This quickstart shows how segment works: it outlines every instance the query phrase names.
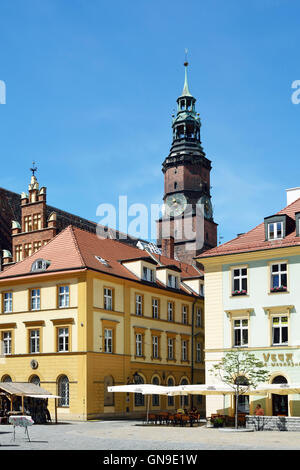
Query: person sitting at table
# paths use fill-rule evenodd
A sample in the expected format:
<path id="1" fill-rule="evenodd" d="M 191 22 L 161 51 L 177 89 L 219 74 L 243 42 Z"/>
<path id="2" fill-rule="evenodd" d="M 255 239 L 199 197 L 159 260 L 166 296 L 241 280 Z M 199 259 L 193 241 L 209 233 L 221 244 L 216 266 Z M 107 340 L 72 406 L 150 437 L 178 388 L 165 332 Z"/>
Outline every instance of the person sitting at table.
<path id="1" fill-rule="evenodd" d="M 258 404 L 255 409 L 254 412 L 255 415 L 258 416 L 262 416 L 264 415 L 264 411 L 260 404 Z"/>

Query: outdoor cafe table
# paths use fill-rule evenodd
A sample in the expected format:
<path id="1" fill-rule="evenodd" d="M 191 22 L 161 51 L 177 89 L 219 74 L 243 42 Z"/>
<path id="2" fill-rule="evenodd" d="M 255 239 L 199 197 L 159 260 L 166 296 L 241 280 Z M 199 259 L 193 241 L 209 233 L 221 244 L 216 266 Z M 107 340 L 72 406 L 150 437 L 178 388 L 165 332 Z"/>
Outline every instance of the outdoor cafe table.
<path id="1" fill-rule="evenodd" d="M 10 416 L 9 419 L 9 424 L 12 424 L 14 427 L 14 441 L 15 439 L 15 427 L 17 426 L 26 428 L 25 429 L 25 435 L 27 435 L 29 442 L 30 440 L 28 430 L 28 426 L 30 426 L 34 424 L 34 422 L 31 417 L 32 416 L 26 416 L 23 415 L 19 416 Z"/>

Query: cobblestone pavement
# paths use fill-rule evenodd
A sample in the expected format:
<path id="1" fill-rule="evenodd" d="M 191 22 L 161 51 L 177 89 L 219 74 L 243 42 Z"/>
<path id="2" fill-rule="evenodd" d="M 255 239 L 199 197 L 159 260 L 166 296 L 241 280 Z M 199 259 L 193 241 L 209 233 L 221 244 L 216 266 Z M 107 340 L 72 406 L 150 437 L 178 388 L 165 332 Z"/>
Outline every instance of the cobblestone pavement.
<path id="1" fill-rule="evenodd" d="M 223 432 L 218 429 L 212 429 L 205 426 L 193 427 L 153 426 L 155 425 L 143 426 L 138 421 L 93 421 L 91 422 L 69 422 L 45 425 L 35 425 L 29 428 L 30 443 L 25 436 L 23 428 L 16 428 L 16 439 L 13 441 L 13 427 L 9 425 L 0 425 L 0 438 L 1 450 L 144 450 L 275 450 L 300 450 L 300 432 L 269 431 L 245 432 Z"/>

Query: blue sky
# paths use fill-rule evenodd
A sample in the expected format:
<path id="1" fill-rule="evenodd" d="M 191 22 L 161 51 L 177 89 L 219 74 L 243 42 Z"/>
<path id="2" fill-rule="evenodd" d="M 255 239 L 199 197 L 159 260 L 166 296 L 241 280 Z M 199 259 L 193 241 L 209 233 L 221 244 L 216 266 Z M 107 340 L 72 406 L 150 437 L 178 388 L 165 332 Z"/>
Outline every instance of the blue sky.
<path id="1" fill-rule="evenodd" d="M 48 187 L 48 203 L 95 221 L 99 203 L 117 204 L 118 195 L 128 195 L 128 203 L 162 203 L 163 177 L 161 165 L 171 146 L 171 115 L 183 86 L 184 74 L 184 48 L 189 50 L 189 88 L 197 100 L 197 108 L 202 120 L 201 140 L 205 151 L 213 166 L 211 180 L 215 219 L 219 226 L 219 235 L 226 241 L 260 223 L 264 217 L 272 214 L 286 205 L 285 189 L 300 186 L 299 136 L 300 106 L 291 103 L 292 82 L 300 78 L 298 46 L 300 42 L 299 16 L 300 2 L 281 0 L 212 0 L 208 1 L 148 0 L 106 1 L 96 0 L 0 0 L 0 80 L 5 81 L 7 89 L 6 105 L 0 105 L 1 164 L 0 186 L 18 192 L 26 190 L 30 175 L 29 170 L 32 160 L 37 161 L 39 183 Z"/>

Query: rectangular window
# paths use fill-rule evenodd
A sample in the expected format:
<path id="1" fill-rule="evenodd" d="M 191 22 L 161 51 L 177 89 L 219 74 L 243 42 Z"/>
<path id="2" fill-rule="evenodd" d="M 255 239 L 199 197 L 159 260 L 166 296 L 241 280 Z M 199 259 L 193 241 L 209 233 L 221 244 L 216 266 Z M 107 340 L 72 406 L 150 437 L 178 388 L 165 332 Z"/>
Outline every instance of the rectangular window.
<path id="1" fill-rule="evenodd" d="M 159 356 L 159 340 L 158 336 L 152 336 L 152 354 L 154 359 L 157 359 Z"/>
<path id="2" fill-rule="evenodd" d="M 248 319 L 236 319 L 233 324 L 234 332 L 234 345 L 235 347 L 248 346 Z"/>
<path id="3" fill-rule="evenodd" d="M 12 311 L 12 302 L 13 298 L 12 296 L 12 292 L 8 292 L 3 294 L 3 312 L 6 313 L 11 313 Z"/>
<path id="4" fill-rule="evenodd" d="M 183 305 L 182 308 L 182 323 L 184 324 L 188 324 L 188 307 L 185 305 Z"/>
<path id="5" fill-rule="evenodd" d="M 25 258 L 31 256 L 32 252 L 32 247 L 31 243 L 28 243 L 24 245 L 24 256 Z"/>
<path id="6" fill-rule="evenodd" d="M 182 340 L 182 361 L 187 361 L 187 342 L 186 340 Z"/>
<path id="7" fill-rule="evenodd" d="M 174 303 L 172 302 L 168 302 L 167 311 L 168 322 L 169 321 L 173 321 L 174 319 Z"/>
<path id="8" fill-rule="evenodd" d="M 173 289 L 178 289 L 178 285 L 179 285 L 178 281 L 178 277 L 173 275 L 170 275 L 169 273 L 168 278 L 168 287 L 175 288 Z"/>
<path id="9" fill-rule="evenodd" d="M 142 334 L 136 334 L 136 356 L 137 356 L 141 357 L 142 355 Z"/>
<path id="10" fill-rule="evenodd" d="M 247 294 L 247 268 L 243 267 L 245 268 L 237 268 L 233 269 L 232 274 L 232 294 L 235 295 Z"/>
<path id="11" fill-rule="evenodd" d="M 196 362 L 201 362 L 202 358 L 202 352 L 201 343 L 197 342 L 199 343 L 196 343 Z"/>
<path id="12" fill-rule="evenodd" d="M 272 264 L 271 267 L 271 292 L 284 291 L 288 290 L 287 289 L 287 264 L 285 263 L 280 263 L 276 264 Z"/>
<path id="13" fill-rule="evenodd" d="M 32 289 L 31 292 L 31 310 L 40 310 L 40 289 Z"/>
<path id="14" fill-rule="evenodd" d="M 22 260 L 23 259 L 22 246 L 23 245 L 17 245 L 15 248 L 15 254 L 16 262 L 18 262 Z"/>
<path id="15" fill-rule="evenodd" d="M 268 226 L 268 239 L 271 240 L 275 239 L 279 239 L 283 237 L 283 222 L 277 222 L 275 223 L 269 223 Z"/>
<path id="16" fill-rule="evenodd" d="M 59 308 L 64 308 L 69 307 L 69 301 L 70 291 L 69 286 L 59 286 L 58 291 L 58 302 Z"/>
<path id="17" fill-rule="evenodd" d="M 12 335 L 11 331 L 6 331 L 8 332 L 3 332 L 2 336 L 3 346 L 3 354 L 6 355 L 11 355 L 12 353 Z"/>
<path id="18" fill-rule="evenodd" d="M 37 241 L 33 243 L 33 252 L 35 252 L 41 248 L 42 244 L 42 242 L 41 241 Z"/>
<path id="19" fill-rule="evenodd" d="M 24 219 L 24 230 L 25 232 L 29 232 L 32 231 L 32 217 L 30 216 L 25 216 Z"/>
<path id="20" fill-rule="evenodd" d="M 40 351 L 40 332 L 37 328 L 37 330 L 30 330 L 30 353 L 39 353 Z"/>
<path id="21" fill-rule="evenodd" d="M 69 328 L 67 327 L 63 327 L 65 328 L 58 328 L 58 352 L 68 352 L 69 350 Z"/>
<path id="22" fill-rule="evenodd" d="M 272 318 L 272 344 L 275 345 L 287 345 L 288 343 L 288 317 L 286 316 L 278 316 Z"/>
<path id="23" fill-rule="evenodd" d="M 113 310 L 113 292 L 111 288 L 104 288 L 104 309 L 109 310 Z"/>
<path id="24" fill-rule="evenodd" d="M 154 319 L 158 319 L 159 317 L 159 299 L 153 298 L 152 301 L 152 316 Z"/>
<path id="25" fill-rule="evenodd" d="M 196 327 L 202 327 L 202 309 L 199 307 L 197 307 L 196 310 Z"/>
<path id="26" fill-rule="evenodd" d="M 113 331 L 110 329 L 105 329 L 105 352 L 108 353 L 112 353 L 113 351 Z"/>
<path id="27" fill-rule="evenodd" d="M 168 338 L 168 359 L 172 360 L 173 358 L 174 360 L 174 342 L 173 338 Z"/>
<path id="28" fill-rule="evenodd" d="M 41 219 L 41 214 L 34 214 L 33 217 L 33 230 L 40 230 L 42 228 Z"/>
<path id="29" fill-rule="evenodd" d="M 143 267 L 143 280 L 150 282 L 154 282 L 154 270 L 146 267 Z"/>
<path id="30" fill-rule="evenodd" d="M 142 316 L 143 312 L 143 299 L 142 295 L 137 294 L 136 297 L 136 315 L 141 316 Z"/>

